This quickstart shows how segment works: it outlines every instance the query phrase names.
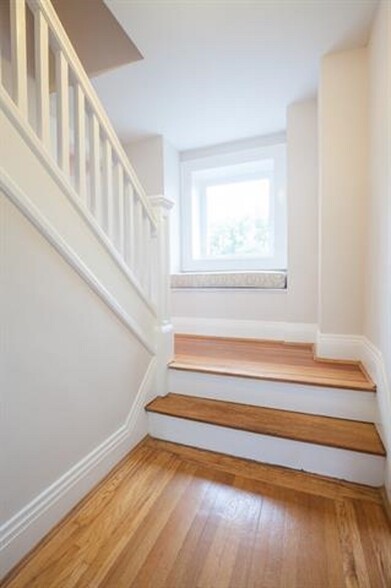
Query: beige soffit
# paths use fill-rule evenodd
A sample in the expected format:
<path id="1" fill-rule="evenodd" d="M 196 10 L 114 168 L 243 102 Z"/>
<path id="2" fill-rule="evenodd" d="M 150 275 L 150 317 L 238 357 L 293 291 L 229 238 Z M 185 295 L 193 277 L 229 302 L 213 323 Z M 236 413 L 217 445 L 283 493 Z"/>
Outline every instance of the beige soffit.
<path id="1" fill-rule="evenodd" d="M 106 6 L 102 0 L 52 0 L 53 5 L 87 73 L 91 77 L 126 64 L 143 59 L 143 56 L 127 35 L 124 30 Z"/>
<path id="2" fill-rule="evenodd" d="M 184 273 L 171 275 L 171 288 L 176 289 L 183 288 L 187 289 L 200 288 L 220 288 L 267 289 L 285 289 L 287 281 L 286 271 L 262 271 L 260 272 L 244 272 L 188 273 Z"/>

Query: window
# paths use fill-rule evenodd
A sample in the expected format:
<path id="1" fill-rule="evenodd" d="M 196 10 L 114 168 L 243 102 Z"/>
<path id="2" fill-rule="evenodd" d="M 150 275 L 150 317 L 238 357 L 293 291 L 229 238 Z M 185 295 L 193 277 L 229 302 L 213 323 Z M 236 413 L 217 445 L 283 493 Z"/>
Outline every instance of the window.
<path id="1" fill-rule="evenodd" d="M 272 269 L 286 269 L 285 144 L 266 146 L 240 152 L 217 155 L 182 162 L 182 271 L 230 271 Z"/>

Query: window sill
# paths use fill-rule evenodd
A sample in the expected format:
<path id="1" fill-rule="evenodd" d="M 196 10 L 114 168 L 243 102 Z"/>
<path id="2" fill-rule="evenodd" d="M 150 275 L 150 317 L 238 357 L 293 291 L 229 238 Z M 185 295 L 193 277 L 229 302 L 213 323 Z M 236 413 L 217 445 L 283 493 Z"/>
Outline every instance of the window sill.
<path id="1" fill-rule="evenodd" d="M 257 272 L 224 272 L 184 273 L 175 274 L 171 275 L 171 289 L 249 289 L 253 290 L 260 289 L 285 290 L 287 286 L 287 271 L 259 271 Z"/>

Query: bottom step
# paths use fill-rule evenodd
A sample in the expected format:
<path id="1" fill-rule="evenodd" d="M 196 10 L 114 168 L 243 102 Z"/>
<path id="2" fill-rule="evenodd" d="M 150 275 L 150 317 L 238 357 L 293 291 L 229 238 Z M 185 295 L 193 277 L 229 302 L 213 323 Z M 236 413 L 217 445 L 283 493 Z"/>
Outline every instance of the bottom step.
<path id="1" fill-rule="evenodd" d="M 215 410 L 222 411 L 225 404 L 225 415 L 228 411 L 232 418 L 235 406 L 229 403 L 191 399 L 192 403 L 199 402 L 199 411 L 192 416 L 188 413 L 184 419 L 178 405 L 189 401 L 176 394 L 154 400 L 147 408 L 149 419 L 149 433 L 155 438 L 265 463 L 277 465 L 376 487 L 384 484 L 385 457 L 382 453 L 382 446 L 378 447 L 376 439 L 369 438 L 370 443 L 367 451 L 353 440 L 344 447 L 335 447 L 326 440 L 319 442 L 319 425 L 324 423 L 324 417 L 312 417 L 314 428 L 313 440 L 308 435 L 308 427 L 300 440 L 290 438 L 286 431 L 282 431 L 280 436 L 270 433 L 270 428 L 265 424 L 256 431 L 223 425 L 223 416 L 218 417 L 220 422 L 205 422 L 205 416 L 201 417 L 201 407 L 206 402 L 214 405 Z M 330 438 L 334 437 L 333 430 L 337 425 L 351 428 L 354 424 L 335 419 L 326 419 L 330 427 Z M 253 413 L 264 413 L 267 409 L 248 407 Z M 281 422 L 290 414 L 281 411 Z M 177 414 L 172 410 L 174 403 L 177 404 Z M 171 410 L 171 414 L 165 414 L 165 409 Z M 306 415 L 295 415 L 301 419 Z"/>

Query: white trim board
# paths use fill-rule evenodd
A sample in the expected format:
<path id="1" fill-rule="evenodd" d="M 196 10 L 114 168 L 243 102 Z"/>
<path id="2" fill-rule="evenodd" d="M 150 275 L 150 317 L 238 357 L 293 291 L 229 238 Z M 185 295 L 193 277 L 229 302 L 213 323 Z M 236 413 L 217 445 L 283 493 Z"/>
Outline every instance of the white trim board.
<path id="1" fill-rule="evenodd" d="M 154 343 L 149 341 L 145 336 L 140 326 L 135 319 L 127 313 L 112 295 L 90 270 L 75 252 L 45 218 L 25 194 L 9 176 L 5 171 L 0 168 L 0 188 L 8 198 L 65 260 L 112 311 L 117 317 L 131 332 L 149 353 L 154 354 L 155 350 Z"/>
<path id="2" fill-rule="evenodd" d="M 316 341 L 317 325 L 312 323 L 275 322 L 269 321 L 247 320 L 221 319 L 215 319 L 191 317 L 178 317 L 171 317 L 175 333 L 192 334 L 197 335 L 230 337 L 260 339 L 273 340 L 278 340 L 292 342 L 306 342 L 311 343 Z"/>
<path id="3" fill-rule="evenodd" d="M 0 527 L 0 579 L 78 503 L 147 433 L 147 418 L 143 407 L 150 399 L 153 388 L 156 364 L 156 358 L 152 358 L 147 368 L 129 413 L 123 425 L 108 438 L 28 504 Z"/>
<path id="4" fill-rule="evenodd" d="M 348 450 L 258 434 L 154 413 L 148 413 L 149 429 L 151 435 L 160 439 L 253 460 L 264 463 L 275 464 L 295 469 L 374 486 L 381 486 L 384 482 L 384 469 L 385 457 L 367 454 Z"/>

